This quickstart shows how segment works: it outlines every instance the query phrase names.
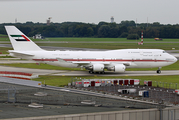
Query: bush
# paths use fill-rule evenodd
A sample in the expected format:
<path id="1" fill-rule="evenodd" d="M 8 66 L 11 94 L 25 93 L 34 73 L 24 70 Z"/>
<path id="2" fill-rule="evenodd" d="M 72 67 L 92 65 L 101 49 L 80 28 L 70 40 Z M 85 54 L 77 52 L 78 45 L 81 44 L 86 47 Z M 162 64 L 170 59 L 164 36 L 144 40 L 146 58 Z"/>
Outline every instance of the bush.
<path id="1" fill-rule="evenodd" d="M 128 40 L 134 40 L 139 39 L 139 35 L 137 34 L 129 34 L 127 37 Z"/>
<path id="2" fill-rule="evenodd" d="M 127 38 L 128 34 L 129 33 L 124 32 L 118 37 L 121 38 Z"/>

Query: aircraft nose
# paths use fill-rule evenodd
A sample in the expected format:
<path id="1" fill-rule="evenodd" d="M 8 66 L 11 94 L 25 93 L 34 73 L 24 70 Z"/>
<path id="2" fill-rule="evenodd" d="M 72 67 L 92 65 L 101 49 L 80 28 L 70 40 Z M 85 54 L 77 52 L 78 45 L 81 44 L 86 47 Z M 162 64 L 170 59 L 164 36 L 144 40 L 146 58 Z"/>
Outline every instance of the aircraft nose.
<path id="1" fill-rule="evenodd" d="M 172 58 L 173 63 L 177 62 L 178 59 L 174 56 Z"/>
<path id="2" fill-rule="evenodd" d="M 175 57 L 174 58 L 174 62 L 177 62 L 178 59 Z"/>

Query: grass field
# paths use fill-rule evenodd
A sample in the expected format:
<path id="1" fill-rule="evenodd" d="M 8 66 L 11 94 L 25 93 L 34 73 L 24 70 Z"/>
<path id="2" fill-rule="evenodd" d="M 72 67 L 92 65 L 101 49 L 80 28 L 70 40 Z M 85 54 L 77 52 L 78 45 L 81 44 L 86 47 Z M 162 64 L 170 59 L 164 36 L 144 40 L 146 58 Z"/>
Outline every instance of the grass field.
<path id="1" fill-rule="evenodd" d="M 139 42 L 140 40 L 141 39 L 137 40 L 127 40 L 127 38 L 82 38 L 76 37 L 78 38 L 71 37 L 67 38 L 69 37 L 64 37 L 50 38 L 46 38 L 42 40 L 37 39 L 33 39 L 30 37 L 31 40 L 36 41 L 58 41 L 73 42 L 137 42 L 135 41 Z M 169 39 L 164 39 L 161 41 L 155 41 L 154 38 L 145 38 L 144 36 L 144 43 L 145 41 L 148 42 L 156 42 L 154 43 L 161 42 L 179 42 L 179 39 L 173 39 L 167 38 Z M 9 41 L 9 39 L 7 35 L 0 35 L 0 41 Z"/>
<path id="2" fill-rule="evenodd" d="M 5 54 L 10 54 L 6 51 L 10 50 L 14 50 L 12 48 L 0 47 L 0 53 Z"/>
<path id="3" fill-rule="evenodd" d="M 47 38 L 44 40 L 32 40 L 35 42 L 40 46 L 49 46 L 62 47 L 66 47 L 83 48 L 88 48 L 105 49 L 134 49 L 138 48 L 143 49 L 159 49 L 170 50 L 173 48 L 175 48 L 177 50 L 179 50 L 179 39 L 165 39 L 161 41 L 156 41 L 152 38 L 145 38 L 144 41 L 144 45 L 137 45 L 137 43 L 141 40 L 128 40 L 125 38 Z M 1 44 L 4 41 L 9 42 L 9 40 L 8 38 L 3 36 L 4 37 L 0 37 Z M 60 43 L 49 43 L 55 41 Z M 42 43 L 38 43 L 39 41 Z M 46 43 L 43 43 L 44 42 Z"/>
<path id="4" fill-rule="evenodd" d="M 127 38 L 68 38 L 62 37 L 60 38 L 47 38 L 43 40 L 43 41 L 59 41 L 74 42 L 74 41 L 81 42 L 132 42 L 141 41 L 140 39 L 138 40 L 127 40 Z M 144 43 L 145 41 L 148 42 L 157 42 L 155 43 L 160 42 L 179 42 L 179 39 L 164 39 L 161 41 L 155 41 L 154 38 L 144 38 Z M 33 40 L 36 41 L 42 41 L 42 40 Z"/>
<path id="5" fill-rule="evenodd" d="M 9 56 L 0 56 L 0 58 L 13 58 L 15 57 Z"/>
<path id="6" fill-rule="evenodd" d="M 178 90 L 179 88 L 179 76 L 159 76 L 155 75 L 157 76 L 129 76 L 131 77 L 127 76 L 113 77 L 109 76 L 111 77 L 104 76 L 106 77 L 95 76 L 91 77 L 84 76 L 86 77 L 78 77 L 76 78 L 78 79 L 107 79 L 140 79 L 140 84 L 143 85 L 144 80 L 149 80 L 153 81 L 153 86 L 163 87 L 167 88 L 171 87 L 170 88 L 176 89 L 176 86 Z M 32 79 L 36 81 L 40 81 L 44 84 L 45 81 L 45 84 L 55 86 L 65 86 L 70 82 L 76 77 L 62 76 L 41 76 L 38 78 Z"/>
<path id="7" fill-rule="evenodd" d="M 86 48 L 103 49 L 139 49 L 137 48 L 142 49 L 157 49 L 172 50 L 172 48 L 176 48 L 174 49 L 179 50 L 179 43 L 147 43 L 143 45 L 138 45 L 135 43 L 36 43 L 40 46 L 50 46 L 61 47 L 65 47 L 82 48 Z"/>
<path id="8" fill-rule="evenodd" d="M 18 67 L 27 68 L 42 69 L 57 70 L 71 70 L 69 71 L 78 70 L 82 70 L 79 68 L 69 68 L 57 66 L 47 65 L 49 64 L 44 64 L 42 63 L 38 65 L 34 63 L 16 63 L 14 64 L 0 64 L 1 65 L 5 66 Z"/>

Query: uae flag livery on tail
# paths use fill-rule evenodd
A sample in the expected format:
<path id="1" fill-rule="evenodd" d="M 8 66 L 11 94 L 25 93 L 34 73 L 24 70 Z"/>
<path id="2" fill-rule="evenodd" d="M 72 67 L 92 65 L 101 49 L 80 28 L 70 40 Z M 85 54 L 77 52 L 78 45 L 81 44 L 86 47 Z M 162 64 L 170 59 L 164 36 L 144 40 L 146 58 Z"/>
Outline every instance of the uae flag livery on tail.
<path id="1" fill-rule="evenodd" d="M 26 36 L 22 35 L 9 35 L 12 37 L 17 41 L 30 41 Z"/>

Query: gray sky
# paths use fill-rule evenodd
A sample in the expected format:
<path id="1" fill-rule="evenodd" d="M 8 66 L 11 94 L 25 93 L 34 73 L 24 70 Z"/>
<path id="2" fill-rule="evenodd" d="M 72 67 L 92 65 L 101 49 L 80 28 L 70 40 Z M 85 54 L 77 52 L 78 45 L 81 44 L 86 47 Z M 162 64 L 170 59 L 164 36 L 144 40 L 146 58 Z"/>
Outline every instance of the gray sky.
<path id="1" fill-rule="evenodd" d="M 179 0 L 0 0 L 0 9 L 1 7 L 0 16 L 0 23 L 14 23 L 16 18 L 18 22 L 24 23 L 28 21 L 36 22 L 45 23 L 48 17 L 52 17 L 52 22 L 57 22 L 59 23 L 68 21 L 73 22 L 78 22 L 93 23 L 97 24 L 101 21 L 110 22 L 111 15 L 112 17 L 113 15 L 115 23 L 119 23 L 123 20 L 132 20 L 136 21 L 137 18 L 137 23 L 147 23 L 147 16 L 148 18 L 148 23 L 159 22 L 162 24 L 179 24 L 179 13 L 178 15 L 179 7 Z"/>

